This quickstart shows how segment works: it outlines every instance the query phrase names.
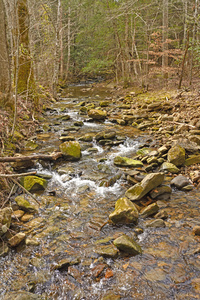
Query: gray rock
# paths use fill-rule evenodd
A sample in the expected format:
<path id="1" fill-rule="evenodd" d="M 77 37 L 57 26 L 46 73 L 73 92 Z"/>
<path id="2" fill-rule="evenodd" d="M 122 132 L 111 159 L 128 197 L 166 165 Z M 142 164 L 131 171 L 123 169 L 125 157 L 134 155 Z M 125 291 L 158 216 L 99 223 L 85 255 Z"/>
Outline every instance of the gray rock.
<path id="1" fill-rule="evenodd" d="M 161 195 L 166 193 L 170 195 L 172 191 L 171 187 L 163 185 L 164 186 L 160 186 L 155 189 L 153 189 L 150 193 L 150 197 L 153 199 L 155 199 Z"/>
<path id="2" fill-rule="evenodd" d="M 164 219 L 158 219 L 154 220 L 152 222 L 152 220 L 147 222 L 145 225 L 147 226 L 145 227 L 154 227 L 152 228 L 166 227 L 166 225 L 164 221 L 162 220 Z"/>
<path id="3" fill-rule="evenodd" d="M 141 199 L 144 196 L 150 191 L 160 185 L 161 185 L 164 180 L 164 174 L 162 173 L 150 173 L 139 183 L 135 185 L 126 191 L 125 196 L 131 200 L 133 201 Z"/>
<path id="4" fill-rule="evenodd" d="M 191 184 L 189 180 L 189 179 L 182 175 L 180 175 L 176 176 L 171 182 L 171 185 L 173 185 L 179 189 L 183 189 L 182 188 Z"/>

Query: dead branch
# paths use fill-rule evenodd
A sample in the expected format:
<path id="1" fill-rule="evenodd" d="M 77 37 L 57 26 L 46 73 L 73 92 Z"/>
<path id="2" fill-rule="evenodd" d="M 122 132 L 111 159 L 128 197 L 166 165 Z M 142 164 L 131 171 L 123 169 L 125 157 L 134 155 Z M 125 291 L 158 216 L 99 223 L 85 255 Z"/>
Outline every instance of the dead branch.
<path id="1" fill-rule="evenodd" d="M 180 125 L 186 125 L 192 128 L 197 128 L 194 126 L 186 123 L 182 123 L 173 121 L 167 121 L 168 123 Z"/>
<path id="2" fill-rule="evenodd" d="M 34 175 L 38 172 L 35 171 L 33 172 L 26 173 L 14 174 L 0 174 L 0 177 L 10 178 L 15 177 L 19 177 L 31 175 Z"/>
<path id="3" fill-rule="evenodd" d="M 16 180 L 13 178 L 11 178 L 13 182 L 19 186 L 21 189 L 22 187 L 22 190 L 34 199 L 39 205 L 40 207 L 40 202 L 26 189 Z"/>
<path id="4" fill-rule="evenodd" d="M 48 155 L 43 154 L 39 154 L 28 156 L 24 156 L 8 157 L 0 157 L 0 162 L 19 162 L 33 160 L 41 159 L 42 160 L 56 160 L 61 157 L 62 157 L 62 153 L 60 152 L 53 152 L 52 154 Z"/>

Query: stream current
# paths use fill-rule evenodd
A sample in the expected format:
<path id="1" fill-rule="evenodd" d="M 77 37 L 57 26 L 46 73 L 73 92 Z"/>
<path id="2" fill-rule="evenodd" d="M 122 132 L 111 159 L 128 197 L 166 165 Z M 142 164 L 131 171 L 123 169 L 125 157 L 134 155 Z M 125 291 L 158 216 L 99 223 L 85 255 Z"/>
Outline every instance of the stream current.
<path id="1" fill-rule="evenodd" d="M 146 300 L 155 299 L 200 299 L 200 275 L 199 246 L 199 240 L 192 235 L 192 226 L 199 224 L 199 192 L 195 189 L 189 193 L 174 191 L 169 201 L 158 201 L 159 209 L 165 209 L 169 216 L 166 228 L 145 228 L 143 220 L 139 220 L 138 226 L 128 225 L 114 226 L 107 222 L 109 214 L 114 210 L 116 200 L 123 196 L 129 185 L 123 175 L 125 169 L 114 166 L 113 161 L 114 157 L 118 155 L 132 157 L 140 146 L 148 138 L 143 134 L 130 126 L 122 126 L 106 121 L 102 123 L 89 120 L 87 116 L 79 114 L 80 108 L 79 104 L 83 101 L 89 104 L 94 103 L 97 107 L 99 102 L 111 96 L 109 91 L 103 90 L 96 91 L 89 87 L 78 86 L 69 88 L 61 98 L 46 113 L 44 122 L 35 138 L 39 146 L 38 150 L 30 153 L 44 153 L 51 152 L 58 148 L 60 143 L 59 137 L 63 135 L 69 135 L 77 139 L 86 134 L 96 134 L 103 131 L 117 131 L 117 144 L 110 146 L 99 145 L 93 138 L 90 142 L 80 141 L 82 152 L 81 160 L 77 162 L 69 162 L 61 160 L 55 163 L 38 162 L 35 168 L 30 170 L 37 170 L 38 174 L 48 179 L 48 186 L 44 193 L 36 195 L 41 203 L 40 211 L 31 220 L 25 223 L 19 222 L 16 226 L 20 231 L 29 232 L 28 237 L 38 241 L 40 245 L 34 246 L 19 245 L 16 249 L 10 251 L 7 256 L 0 258 L 0 299 L 4 299 L 5 295 L 12 295 L 10 299 L 16 299 L 20 291 L 27 291 L 27 298 L 22 299 L 56 299 L 62 300 L 75 299 L 128 299 Z M 135 256 L 120 255 L 115 258 L 104 258 L 97 254 L 100 247 L 106 245 L 111 245 L 114 239 L 124 233 L 130 236 L 135 237 L 134 231 L 136 227 L 143 228 L 143 233 L 138 236 L 138 242 L 143 250 L 143 254 Z M 55 266 L 63 260 L 68 260 L 68 266 L 58 269 Z M 116 104 L 110 100 L 109 108 L 110 112 L 115 108 Z M 67 115 L 71 116 L 69 120 L 61 119 Z"/>

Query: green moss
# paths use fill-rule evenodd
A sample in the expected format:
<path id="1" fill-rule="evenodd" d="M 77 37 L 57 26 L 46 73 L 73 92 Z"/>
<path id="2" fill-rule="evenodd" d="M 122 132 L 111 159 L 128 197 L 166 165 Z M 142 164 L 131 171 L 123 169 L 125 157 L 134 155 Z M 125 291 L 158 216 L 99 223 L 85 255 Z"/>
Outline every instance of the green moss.
<path id="1" fill-rule="evenodd" d="M 80 144 L 76 141 L 69 141 L 62 143 L 59 148 L 61 149 L 60 150 L 65 157 L 66 159 L 71 160 L 79 160 L 81 157 L 81 149 Z"/>
<path id="2" fill-rule="evenodd" d="M 44 190 L 47 186 L 47 181 L 44 179 L 40 178 L 36 176 L 25 176 L 27 177 L 22 177 L 21 180 L 21 184 L 23 185 L 26 190 L 30 191 L 34 192 L 32 191 Z"/>

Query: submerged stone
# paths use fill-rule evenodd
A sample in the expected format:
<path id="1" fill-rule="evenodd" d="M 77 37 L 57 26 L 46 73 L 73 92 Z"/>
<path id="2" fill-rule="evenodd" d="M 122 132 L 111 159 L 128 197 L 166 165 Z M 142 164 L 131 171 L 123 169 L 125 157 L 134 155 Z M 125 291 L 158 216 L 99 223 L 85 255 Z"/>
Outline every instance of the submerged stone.
<path id="1" fill-rule="evenodd" d="M 116 166 L 127 167 L 131 167 L 135 168 L 139 167 L 143 167 L 143 163 L 141 161 L 132 159 L 130 158 L 118 156 L 114 158 L 114 163 Z"/>
<path id="2" fill-rule="evenodd" d="M 28 200 L 27 200 L 22 196 L 17 196 L 15 199 L 15 201 L 19 207 L 23 210 L 31 213 L 38 212 L 38 208 L 34 205 L 30 204 Z"/>
<path id="3" fill-rule="evenodd" d="M 96 253 L 104 257 L 111 258 L 113 258 L 117 256 L 118 254 L 118 250 L 115 246 L 111 244 L 112 245 L 106 245 L 98 246 L 98 249 L 95 250 Z"/>
<path id="4" fill-rule="evenodd" d="M 75 161 L 80 159 L 81 157 L 81 149 L 80 144 L 76 141 L 68 141 L 63 143 L 62 143 L 59 148 L 63 155 L 67 160 Z"/>
<path id="5" fill-rule="evenodd" d="M 152 220 L 147 222 L 146 225 L 146 227 L 154 227 L 152 228 L 166 227 L 166 225 L 164 221 L 162 220 L 164 219 L 155 219 L 157 220 Z"/>
<path id="6" fill-rule="evenodd" d="M 119 223 L 127 224 L 132 223 L 137 223 L 138 219 L 138 211 L 134 204 L 128 199 L 125 197 L 117 200 L 117 201 L 115 204 L 115 210 L 109 215 L 109 219 L 114 223 L 116 224 Z"/>
<path id="7" fill-rule="evenodd" d="M 130 188 L 126 191 L 125 196 L 131 200 L 134 201 L 141 199 L 144 196 L 150 191 L 160 185 L 161 185 L 164 180 L 164 174 L 162 173 L 150 173 L 139 183 Z"/>
<path id="8" fill-rule="evenodd" d="M 122 235 L 113 241 L 114 245 L 120 250 L 133 255 L 141 254 L 142 252 L 142 250 L 139 244 L 136 243 L 135 240 L 126 235 Z"/>
<path id="9" fill-rule="evenodd" d="M 26 176 L 21 178 L 21 183 L 24 187 L 27 190 L 32 192 L 34 191 L 45 190 L 45 189 L 47 186 L 47 181 L 45 179 L 35 176 Z"/>
<path id="10" fill-rule="evenodd" d="M 178 167 L 179 166 L 180 166 L 184 165 L 185 161 L 185 149 L 179 145 L 176 145 L 172 147 L 168 152 L 168 157 L 167 155 L 168 161 L 168 162 L 173 164 Z"/>

